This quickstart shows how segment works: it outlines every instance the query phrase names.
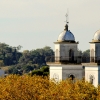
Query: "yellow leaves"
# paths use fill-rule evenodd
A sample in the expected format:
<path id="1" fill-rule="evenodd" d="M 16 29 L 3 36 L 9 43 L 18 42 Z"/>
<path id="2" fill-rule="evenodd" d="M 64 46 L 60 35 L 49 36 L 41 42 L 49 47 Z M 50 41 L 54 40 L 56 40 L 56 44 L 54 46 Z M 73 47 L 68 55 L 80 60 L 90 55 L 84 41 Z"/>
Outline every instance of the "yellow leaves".
<path id="1" fill-rule="evenodd" d="M 0 78 L 0 100 L 99 100 L 100 94 L 100 86 L 97 88 L 96 88 L 92 85 L 91 84 L 84 81 L 75 80 L 77 81 L 75 82 L 70 81 L 72 80 L 65 80 L 59 83 L 56 83 L 49 80 L 48 77 L 34 76 L 30 77 L 32 76 L 25 75 L 21 76 L 15 75 L 11 75 L 4 78 Z"/>

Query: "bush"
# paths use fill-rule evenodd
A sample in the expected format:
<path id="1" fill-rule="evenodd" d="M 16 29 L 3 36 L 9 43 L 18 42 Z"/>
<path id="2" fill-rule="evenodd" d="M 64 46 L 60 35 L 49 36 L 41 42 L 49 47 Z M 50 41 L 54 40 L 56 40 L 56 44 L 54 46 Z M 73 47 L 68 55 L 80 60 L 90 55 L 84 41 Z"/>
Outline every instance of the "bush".
<path id="1" fill-rule="evenodd" d="M 48 66 L 45 66 L 41 67 L 41 68 L 37 70 L 33 70 L 30 74 L 31 76 L 36 75 L 44 76 L 48 76 L 49 74 L 49 67 Z"/>
<path id="2" fill-rule="evenodd" d="M 32 76 L 26 75 L 21 76 L 15 75 L 11 75 L 4 78 L 0 78 L 0 100 L 100 100 L 99 98 L 100 96 L 100 87 L 96 88 L 91 84 L 82 80 L 80 81 L 76 80 L 76 82 L 74 83 L 70 80 L 65 80 L 61 82 L 58 83 L 50 81 L 48 78 L 48 77 L 37 76 L 35 75 L 31 77 Z"/>

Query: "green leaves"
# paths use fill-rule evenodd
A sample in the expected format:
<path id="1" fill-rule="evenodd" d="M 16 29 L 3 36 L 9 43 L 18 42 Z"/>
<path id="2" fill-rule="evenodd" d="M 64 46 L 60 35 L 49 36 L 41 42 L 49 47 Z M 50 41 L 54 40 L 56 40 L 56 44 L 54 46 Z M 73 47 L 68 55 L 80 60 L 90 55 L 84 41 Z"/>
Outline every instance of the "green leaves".
<path id="1" fill-rule="evenodd" d="M 42 66 L 41 68 L 37 70 L 33 70 L 30 74 L 31 76 L 35 75 L 44 76 L 48 76 L 49 74 L 49 67 L 47 66 Z"/>

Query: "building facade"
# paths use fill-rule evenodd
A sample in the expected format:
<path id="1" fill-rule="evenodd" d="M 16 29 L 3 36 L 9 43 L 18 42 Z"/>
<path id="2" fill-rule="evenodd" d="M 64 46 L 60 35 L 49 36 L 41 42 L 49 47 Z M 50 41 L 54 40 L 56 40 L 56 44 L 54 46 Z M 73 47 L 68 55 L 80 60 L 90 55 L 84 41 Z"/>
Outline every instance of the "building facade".
<path id="1" fill-rule="evenodd" d="M 74 78 L 81 79 L 85 77 L 85 80 L 91 83 L 95 86 L 98 86 L 100 83 L 100 57 L 99 59 L 100 55 L 100 30 L 95 33 L 93 38 L 92 41 L 91 43 L 90 41 L 90 57 L 88 58 L 90 62 L 86 63 L 88 62 L 82 63 L 82 57 L 79 55 L 78 50 L 78 42 L 75 41 L 75 38 L 73 34 L 69 29 L 68 31 L 68 23 L 67 25 L 66 23 L 65 28 L 60 34 L 58 37 L 57 41 L 55 43 L 54 41 L 55 47 L 55 55 L 54 60 L 55 58 L 55 62 L 49 63 L 48 64 L 50 67 L 50 79 L 55 79 L 55 81 L 60 81 L 64 80 L 68 78 L 72 78 L 72 80 L 76 79 Z"/>

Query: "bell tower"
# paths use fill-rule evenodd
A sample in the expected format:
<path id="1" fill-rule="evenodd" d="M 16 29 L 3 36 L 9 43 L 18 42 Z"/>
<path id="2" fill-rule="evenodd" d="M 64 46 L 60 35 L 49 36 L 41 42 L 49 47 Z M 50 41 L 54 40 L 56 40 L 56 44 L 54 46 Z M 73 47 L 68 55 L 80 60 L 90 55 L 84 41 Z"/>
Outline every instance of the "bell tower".
<path id="1" fill-rule="evenodd" d="M 96 31 L 92 40 L 92 42 L 90 42 L 90 63 L 86 63 L 84 64 L 83 62 L 83 64 L 85 67 L 85 80 L 89 82 L 95 86 L 97 87 L 100 83 L 100 30 L 99 30 L 97 31 Z"/>
<path id="2" fill-rule="evenodd" d="M 68 19 L 68 14 L 66 14 L 66 23 L 64 31 L 62 31 L 58 37 L 57 41 L 55 43 L 54 41 L 55 47 L 55 62 L 66 63 L 72 63 L 73 61 L 73 63 L 77 62 L 77 55 L 78 51 L 77 50 L 77 46 L 78 42 L 75 41 L 75 37 L 74 36 L 70 30 L 68 30 L 68 22 L 69 24 Z"/>
<path id="3" fill-rule="evenodd" d="M 77 54 L 78 56 L 77 46 L 78 42 L 75 41 L 75 37 L 74 36 L 70 30 L 68 30 L 68 26 L 66 23 L 64 31 L 60 33 L 60 35 L 58 37 L 57 42 L 54 42 L 55 46 L 55 62 L 63 62 L 61 63 L 65 62 L 66 63 L 70 62 L 73 63 L 71 62 L 76 63 L 77 61 Z"/>
<path id="4" fill-rule="evenodd" d="M 92 42 L 90 42 L 90 62 L 100 63 L 100 30 L 99 30 L 95 32 L 94 37 L 92 40 Z"/>
<path id="5" fill-rule="evenodd" d="M 84 77 L 83 66 L 82 68 L 81 64 L 78 64 L 77 66 L 77 60 L 78 52 L 77 47 L 78 49 L 77 45 L 78 47 L 78 42 L 75 41 L 75 38 L 73 34 L 68 28 L 68 22 L 66 19 L 66 23 L 65 28 L 60 34 L 58 37 L 57 41 L 55 43 L 54 41 L 55 49 L 55 62 L 48 63 L 48 64 L 50 67 L 50 79 L 54 78 L 56 81 L 60 81 L 66 79 L 70 77 L 72 78 L 73 81 L 75 78 L 82 79 L 83 75 Z"/>

